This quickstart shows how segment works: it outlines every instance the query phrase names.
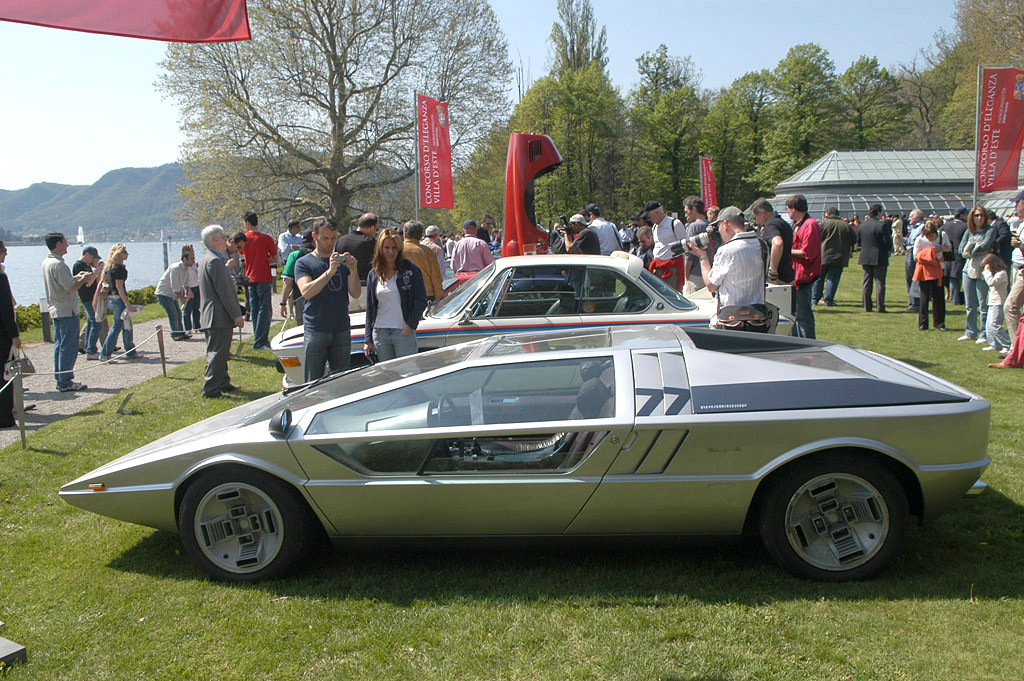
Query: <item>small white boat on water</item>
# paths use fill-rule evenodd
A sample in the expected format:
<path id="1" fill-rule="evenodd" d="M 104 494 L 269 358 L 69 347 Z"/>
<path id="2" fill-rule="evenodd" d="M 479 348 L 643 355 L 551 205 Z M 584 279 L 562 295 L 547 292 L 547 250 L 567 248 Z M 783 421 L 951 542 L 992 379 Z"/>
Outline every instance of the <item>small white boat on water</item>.
<path id="1" fill-rule="evenodd" d="M 84 231 L 82 226 L 78 227 L 76 242 L 77 244 L 82 245 L 85 243 L 84 235 Z"/>

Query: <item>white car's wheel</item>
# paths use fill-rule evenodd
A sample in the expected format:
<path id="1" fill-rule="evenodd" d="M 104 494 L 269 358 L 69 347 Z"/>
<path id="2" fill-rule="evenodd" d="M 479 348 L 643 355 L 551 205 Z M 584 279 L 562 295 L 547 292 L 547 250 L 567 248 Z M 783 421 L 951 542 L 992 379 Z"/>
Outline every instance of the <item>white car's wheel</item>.
<path id="1" fill-rule="evenodd" d="M 773 481 L 760 517 L 760 533 L 765 547 L 779 564 L 800 577 L 823 581 L 849 581 L 872 577 L 886 567 L 902 546 L 909 522 L 909 508 L 905 492 L 890 471 L 872 461 L 850 455 L 834 455 L 797 464 Z"/>
<path id="2" fill-rule="evenodd" d="M 179 514 L 179 527 L 184 547 L 191 557 L 202 569 L 215 578 L 231 581 L 256 581 L 278 577 L 296 566 L 307 553 L 307 549 L 314 536 L 314 520 L 308 508 L 295 490 L 278 479 L 247 467 L 232 466 L 216 468 L 204 473 L 190 485 L 183 498 Z"/>

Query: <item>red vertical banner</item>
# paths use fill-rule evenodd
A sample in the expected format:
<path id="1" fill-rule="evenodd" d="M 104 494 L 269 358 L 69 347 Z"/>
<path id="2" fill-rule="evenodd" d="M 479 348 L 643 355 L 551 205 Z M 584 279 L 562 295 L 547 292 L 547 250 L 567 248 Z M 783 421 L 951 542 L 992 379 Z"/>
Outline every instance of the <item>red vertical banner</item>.
<path id="1" fill-rule="evenodd" d="M 450 140 L 448 124 L 448 110 L 446 102 L 440 102 L 428 97 L 417 95 L 417 137 L 419 207 L 452 209 L 454 205 Z"/>
<path id="2" fill-rule="evenodd" d="M 713 160 L 708 157 L 700 157 L 700 170 L 701 196 L 706 208 L 718 205 L 715 181 L 712 164 Z"/>
<path id="3" fill-rule="evenodd" d="M 984 68 L 981 75 L 977 138 L 977 189 L 978 193 L 1017 189 L 1022 140 L 1024 140 L 1024 71 L 1012 68 Z"/>

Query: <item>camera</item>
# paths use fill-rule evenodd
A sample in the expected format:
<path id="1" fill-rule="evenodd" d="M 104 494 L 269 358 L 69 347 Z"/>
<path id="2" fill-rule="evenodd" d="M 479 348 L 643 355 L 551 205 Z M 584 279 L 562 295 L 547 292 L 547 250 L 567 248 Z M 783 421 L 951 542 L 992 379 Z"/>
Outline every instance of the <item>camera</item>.
<path id="1" fill-rule="evenodd" d="M 705 250 L 711 245 L 711 231 L 704 231 L 693 236 L 685 238 L 679 241 L 671 243 L 668 246 L 675 255 L 680 255 L 689 251 L 690 246 L 695 247 Z"/>

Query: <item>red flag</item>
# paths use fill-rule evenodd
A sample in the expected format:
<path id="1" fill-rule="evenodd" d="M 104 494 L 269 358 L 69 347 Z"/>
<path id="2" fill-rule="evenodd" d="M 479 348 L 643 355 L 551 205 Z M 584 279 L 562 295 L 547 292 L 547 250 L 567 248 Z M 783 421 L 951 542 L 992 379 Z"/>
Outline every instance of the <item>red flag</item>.
<path id="1" fill-rule="evenodd" d="M 712 166 L 713 160 L 707 157 L 700 157 L 700 171 L 701 193 L 705 207 L 717 206 L 717 197 L 714 174 Z"/>
<path id="2" fill-rule="evenodd" d="M 440 102 L 428 97 L 417 95 L 417 124 L 418 138 L 417 153 L 419 169 L 418 185 L 419 193 L 419 206 L 425 208 L 441 208 L 450 209 L 454 207 L 450 140 L 448 124 L 448 110 L 446 102 Z"/>
<path id="3" fill-rule="evenodd" d="M 1012 68 L 987 68 L 982 71 L 981 94 L 979 105 L 977 139 L 977 192 L 988 192 L 1017 189 L 1022 140 L 1024 140 L 1024 71 Z"/>
<path id="4" fill-rule="evenodd" d="M 1 0 L 0 5 L 0 20 L 87 32 L 158 40 L 172 42 L 224 42 L 250 39 L 246 0 Z"/>

